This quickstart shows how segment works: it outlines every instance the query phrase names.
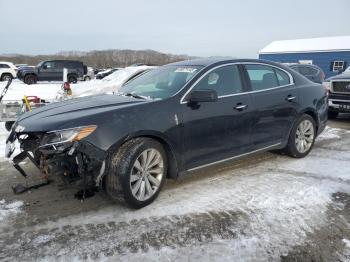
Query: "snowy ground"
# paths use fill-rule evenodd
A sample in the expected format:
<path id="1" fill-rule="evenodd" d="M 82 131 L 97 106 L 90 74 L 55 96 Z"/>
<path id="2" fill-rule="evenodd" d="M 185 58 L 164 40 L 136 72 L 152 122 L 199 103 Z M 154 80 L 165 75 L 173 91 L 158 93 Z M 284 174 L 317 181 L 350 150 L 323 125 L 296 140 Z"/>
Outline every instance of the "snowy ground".
<path id="1" fill-rule="evenodd" d="M 21 178 L 6 160 L 0 163 L 0 260 L 8 261 L 19 260 L 95 260 L 114 261 L 118 260 L 141 261 L 350 261 L 350 131 L 329 126 L 318 140 L 312 153 L 304 159 L 295 159 L 271 153 L 265 153 L 202 170 L 176 181 L 169 181 L 157 200 L 149 206 L 139 210 L 131 210 L 108 199 L 104 194 L 100 193 L 82 203 L 73 198 L 76 188 L 61 189 L 58 182 L 43 188 L 18 196 L 12 195 L 10 187 L 13 183 L 20 182 Z M 350 129 L 350 123 L 348 119 L 342 126 Z"/>

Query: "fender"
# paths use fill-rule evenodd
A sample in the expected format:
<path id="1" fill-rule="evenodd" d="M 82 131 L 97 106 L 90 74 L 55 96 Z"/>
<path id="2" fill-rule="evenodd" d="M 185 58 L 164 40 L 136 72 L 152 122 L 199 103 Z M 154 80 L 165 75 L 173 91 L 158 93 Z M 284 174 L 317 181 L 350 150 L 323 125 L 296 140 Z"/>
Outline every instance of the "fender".
<path id="1" fill-rule="evenodd" d="M 179 170 L 179 166 L 181 166 L 182 159 L 180 154 L 179 145 L 177 146 L 172 143 L 169 138 L 162 133 L 154 130 L 143 130 L 137 132 L 128 134 L 122 138 L 110 147 L 107 151 L 108 154 L 119 149 L 120 146 L 126 142 L 134 138 L 141 137 L 147 137 L 152 138 L 158 141 L 163 145 L 168 157 L 168 164 L 169 168 L 168 173 L 168 178 L 175 178 L 184 170 Z"/>

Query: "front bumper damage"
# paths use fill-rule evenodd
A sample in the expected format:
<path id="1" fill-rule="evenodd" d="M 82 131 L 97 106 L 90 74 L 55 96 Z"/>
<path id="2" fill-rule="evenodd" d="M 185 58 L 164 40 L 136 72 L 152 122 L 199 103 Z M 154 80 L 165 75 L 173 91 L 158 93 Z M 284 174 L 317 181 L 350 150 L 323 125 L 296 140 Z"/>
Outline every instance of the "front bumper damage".
<path id="1" fill-rule="evenodd" d="M 24 133 L 12 131 L 6 142 L 6 157 L 11 157 L 15 150 L 14 145 L 17 140 L 19 143 L 21 152 L 12 158 L 13 165 L 25 179 L 31 177 L 20 164 L 29 159 L 40 172 L 41 179 L 39 183 L 24 186 L 20 185 L 13 187 L 14 193 L 21 193 L 30 189 L 46 185 L 50 182 L 52 176 L 59 176 L 65 184 L 77 183 L 83 188 L 75 196 L 82 199 L 94 194 L 90 193 L 98 191 L 102 184 L 102 180 L 105 170 L 105 166 L 106 152 L 88 142 L 83 140 L 79 141 L 63 143 L 58 145 L 52 144 L 48 146 L 41 146 L 41 141 L 45 134 L 43 133 Z"/>

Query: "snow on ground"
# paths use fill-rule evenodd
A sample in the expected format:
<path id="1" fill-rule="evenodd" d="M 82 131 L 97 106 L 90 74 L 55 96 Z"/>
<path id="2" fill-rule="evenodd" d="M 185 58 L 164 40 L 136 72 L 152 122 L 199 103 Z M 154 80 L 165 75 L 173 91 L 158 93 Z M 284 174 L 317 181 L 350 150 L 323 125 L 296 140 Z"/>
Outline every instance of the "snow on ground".
<path id="1" fill-rule="evenodd" d="M 36 225 L 34 231 L 22 236 L 27 248 L 21 255 L 26 256 L 35 250 L 37 258 L 54 260 L 58 257 L 63 260 L 74 257 L 80 260 L 85 256 L 92 258 L 94 254 L 110 253 L 114 255 L 112 262 L 116 257 L 131 261 L 141 260 L 146 261 L 182 261 L 191 259 L 205 261 L 275 261 L 289 252 L 291 248 L 304 242 L 307 234 L 327 224 L 327 210 L 332 201 L 332 194 L 336 192 L 350 193 L 350 140 L 349 131 L 328 127 L 318 139 L 312 152 L 306 158 L 298 159 L 267 154 L 255 157 L 252 162 L 237 168 L 225 167 L 200 171 L 196 178 L 165 188 L 155 202 L 141 210 L 132 210 L 119 205 L 104 207 L 96 211 L 61 218 Z M 144 250 L 132 250 L 132 243 L 140 243 L 151 247 Z M 220 220 L 222 216 L 230 217 L 216 228 L 216 219 Z M 101 233 L 94 227 L 101 225 L 109 228 Z M 154 249 L 153 233 L 160 242 L 158 247 Z M 6 202 L 0 202 L 0 212 L 8 208 Z M 0 125 L 0 139 L 7 136 Z M 108 227 L 109 222 L 118 223 L 116 228 Z M 197 241 L 209 235 L 211 241 Z M 344 239 L 344 246 L 348 247 L 348 240 Z M 11 247 L 6 247 L 6 252 L 11 252 Z M 207 215 L 215 222 L 208 222 Z M 14 211 L 11 215 L 19 214 Z M 197 230 L 191 235 L 190 231 Z M 72 234 L 76 231 L 82 233 Z"/>
<path id="2" fill-rule="evenodd" d="M 343 143 L 349 147 L 338 160 L 336 150 L 331 147 L 324 148 L 316 144 L 315 148 L 309 156 L 303 159 L 293 159 L 283 156 L 272 157 L 264 161 L 257 161 L 238 169 L 216 170 L 219 174 L 194 180 L 182 185 L 165 189 L 154 203 L 140 210 L 132 210 L 118 206 L 105 208 L 83 215 L 75 215 L 38 225 L 35 230 L 58 232 L 57 227 L 63 229 L 67 227 L 73 230 L 83 225 L 98 225 L 108 222 L 125 223 L 118 231 L 109 230 L 102 234 L 84 232 L 84 237 L 71 238 L 69 244 L 62 246 L 53 243 L 53 239 L 61 239 L 61 233 L 46 234 L 34 240 L 39 243 L 48 239 L 43 252 L 44 257 L 51 258 L 57 248 L 62 259 L 70 257 L 73 249 L 76 256 L 93 254 L 125 247 L 131 241 L 137 242 L 139 238 L 158 231 L 160 227 L 170 235 L 170 248 L 165 242 L 157 249 L 149 248 L 146 252 L 122 250 L 123 258 L 133 262 L 137 260 L 152 261 L 158 260 L 181 261 L 190 259 L 205 261 L 244 261 L 256 261 L 279 260 L 280 256 L 287 254 L 292 247 L 304 243 L 307 234 L 327 224 L 327 206 L 332 203 L 332 194 L 339 191 L 350 194 L 350 165 L 350 138 Z M 237 221 L 231 224 L 228 221 L 223 232 L 214 234 L 211 241 L 198 243 L 195 236 L 190 245 L 180 240 L 187 228 L 171 225 L 165 226 L 160 222 L 151 222 L 157 217 L 160 221 L 175 220 L 182 217 L 191 221 L 191 216 L 198 214 L 207 214 L 215 216 L 221 212 L 229 216 L 233 213 L 237 215 Z M 320 141 L 337 141 L 345 131 L 328 127 Z M 199 221 L 194 219 L 186 226 L 190 228 Z M 171 240 L 173 236 L 178 240 Z"/>
<path id="3" fill-rule="evenodd" d="M 19 201 L 15 201 L 10 203 L 5 203 L 7 202 L 3 199 L 1 200 L 0 201 L 0 227 L 4 225 L 7 219 L 8 219 L 20 213 L 21 211 L 21 207 L 23 206 L 23 202 Z"/>

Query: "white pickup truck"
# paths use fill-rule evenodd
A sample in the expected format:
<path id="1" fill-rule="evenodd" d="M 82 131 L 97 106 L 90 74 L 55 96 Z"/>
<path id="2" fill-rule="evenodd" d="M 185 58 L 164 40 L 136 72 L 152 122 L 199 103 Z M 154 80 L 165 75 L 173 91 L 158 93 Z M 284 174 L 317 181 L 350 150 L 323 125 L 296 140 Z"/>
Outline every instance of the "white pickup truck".
<path id="1" fill-rule="evenodd" d="M 328 78 L 325 83 L 328 87 L 329 91 L 329 118 L 336 118 L 339 113 L 350 113 L 350 66 L 341 74 Z"/>

